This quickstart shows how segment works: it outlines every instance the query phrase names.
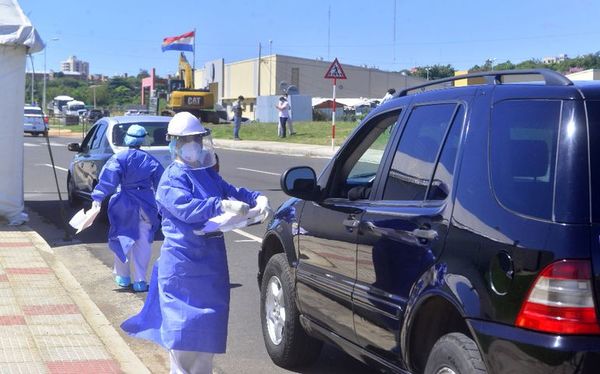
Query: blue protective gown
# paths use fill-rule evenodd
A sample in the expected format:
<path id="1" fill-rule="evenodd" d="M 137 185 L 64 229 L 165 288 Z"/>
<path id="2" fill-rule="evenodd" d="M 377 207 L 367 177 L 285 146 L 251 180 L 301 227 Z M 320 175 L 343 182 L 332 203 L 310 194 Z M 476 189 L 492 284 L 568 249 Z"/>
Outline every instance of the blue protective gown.
<path id="1" fill-rule="evenodd" d="M 154 194 L 164 170 L 160 162 L 148 153 L 138 149 L 131 148 L 113 155 L 106 163 L 100 174 L 98 183 L 91 194 L 93 200 L 100 202 L 112 194 L 108 207 L 108 214 L 110 225 L 108 237 L 109 248 L 117 255 L 122 262 L 126 262 L 128 252 L 139 237 L 139 209 L 141 208 L 151 220 L 151 241 L 159 225 L 158 212 Z"/>
<path id="2" fill-rule="evenodd" d="M 165 239 L 153 271 L 148 295 L 143 308 L 139 314 L 121 324 L 123 330 L 134 336 L 151 340 L 169 349 L 204 352 L 224 353 L 226 347 L 230 292 L 229 276 L 224 239 L 221 233 L 205 236 L 196 235 L 192 231 L 201 229 L 210 218 L 222 214 L 221 199 L 233 198 L 248 203 L 252 208 L 256 204 L 255 200 L 259 193 L 240 188 L 236 188 L 225 181 L 213 169 L 193 169 L 181 162 L 173 162 L 166 170 L 160 182 L 156 196 L 162 218 L 162 228 Z"/>

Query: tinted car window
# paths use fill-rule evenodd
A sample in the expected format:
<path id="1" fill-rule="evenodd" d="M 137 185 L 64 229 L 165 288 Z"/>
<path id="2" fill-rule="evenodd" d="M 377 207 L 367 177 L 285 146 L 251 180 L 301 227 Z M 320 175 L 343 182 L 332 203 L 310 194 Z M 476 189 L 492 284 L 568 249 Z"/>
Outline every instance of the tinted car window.
<path id="1" fill-rule="evenodd" d="M 101 124 L 97 126 L 98 128 L 95 133 L 90 147 L 91 150 L 95 150 L 99 149 L 102 143 L 102 141 L 106 132 L 107 125 L 105 124 Z"/>
<path id="2" fill-rule="evenodd" d="M 553 197 L 557 141 L 561 107 L 561 101 L 510 100 L 495 104 L 492 114 L 490 137 L 490 165 L 493 189 L 499 202 L 507 208 L 519 213 L 548 220 L 552 219 Z"/>
<path id="3" fill-rule="evenodd" d="M 383 198 L 385 200 L 423 200 L 432 175 L 438 151 L 456 108 L 456 104 L 438 104 L 434 105 L 424 105 L 413 108 L 396 150 L 386 183 Z"/>
<path id="4" fill-rule="evenodd" d="M 463 120 L 464 120 L 464 106 L 460 106 L 458 111 L 452 124 L 443 146 L 440 158 L 436 166 L 434 176 L 427 197 L 428 200 L 444 200 L 448 195 L 454 172 L 455 162 L 459 144 Z"/>
<path id="5" fill-rule="evenodd" d="M 89 151 L 90 147 L 90 146 L 97 131 L 98 127 L 99 126 L 94 126 L 86 135 L 82 143 L 81 148 L 84 152 L 85 152 Z"/>
<path id="6" fill-rule="evenodd" d="M 112 141 L 114 146 L 125 146 L 124 139 L 128 128 L 134 124 L 139 125 L 145 128 L 148 134 L 144 140 L 143 146 L 167 146 L 168 144 L 166 139 L 168 122 L 141 122 L 139 123 L 129 123 L 114 125 L 112 132 Z"/>

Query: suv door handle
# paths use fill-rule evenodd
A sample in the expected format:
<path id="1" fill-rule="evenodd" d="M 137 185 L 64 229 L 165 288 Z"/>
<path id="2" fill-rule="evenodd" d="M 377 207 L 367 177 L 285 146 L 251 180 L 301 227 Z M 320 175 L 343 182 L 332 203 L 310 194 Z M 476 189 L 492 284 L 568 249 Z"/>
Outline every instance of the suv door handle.
<path id="1" fill-rule="evenodd" d="M 421 239 L 429 241 L 435 240 L 438 238 L 438 234 L 435 230 L 427 228 L 420 228 L 412 231 L 413 235 L 418 238 Z"/>

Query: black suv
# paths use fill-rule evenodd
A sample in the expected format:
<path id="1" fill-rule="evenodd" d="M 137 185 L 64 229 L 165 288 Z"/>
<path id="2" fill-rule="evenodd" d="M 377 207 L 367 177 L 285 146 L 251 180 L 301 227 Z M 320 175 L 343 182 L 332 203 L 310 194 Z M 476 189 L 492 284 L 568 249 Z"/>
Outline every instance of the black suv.
<path id="1" fill-rule="evenodd" d="M 266 231 L 258 259 L 262 325 L 266 348 L 273 361 L 284 368 L 309 364 L 318 357 L 322 340 L 336 345 L 359 360 L 394 372 L 435 373 L 594 373 L 600 372 L 600 304 L 600 199 L 592 192 L 600 188 L 600 83 L 576 83 L 550 70 L 482 72 L 436 81 L 400 92 L 398 97 L 378 107 L 362 121 L 317 179 L 311 167 L 293 167 L 282 174 L 281 189 L 293 198 L 281 206 Z M 475 78 L 487 83 L 461 87 L 443 87 L 458 80 Z M 515 83 L 525 77 L 534 81 Z"/>

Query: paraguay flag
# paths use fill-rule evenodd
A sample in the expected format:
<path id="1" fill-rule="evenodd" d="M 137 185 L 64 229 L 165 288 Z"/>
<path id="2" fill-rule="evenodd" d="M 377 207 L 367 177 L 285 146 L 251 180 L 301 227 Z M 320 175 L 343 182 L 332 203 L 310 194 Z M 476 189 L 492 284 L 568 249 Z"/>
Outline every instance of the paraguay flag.
<path id="1" fill-rule="evenodd" d="M 188 51 L 193 52 L 194 48 L 194 43 L 195 31 L 191 31 L 178 36 L 171 37 L 167 37 L 163 39 L 162 47 L 162 51 L 171 50 Z"/>

